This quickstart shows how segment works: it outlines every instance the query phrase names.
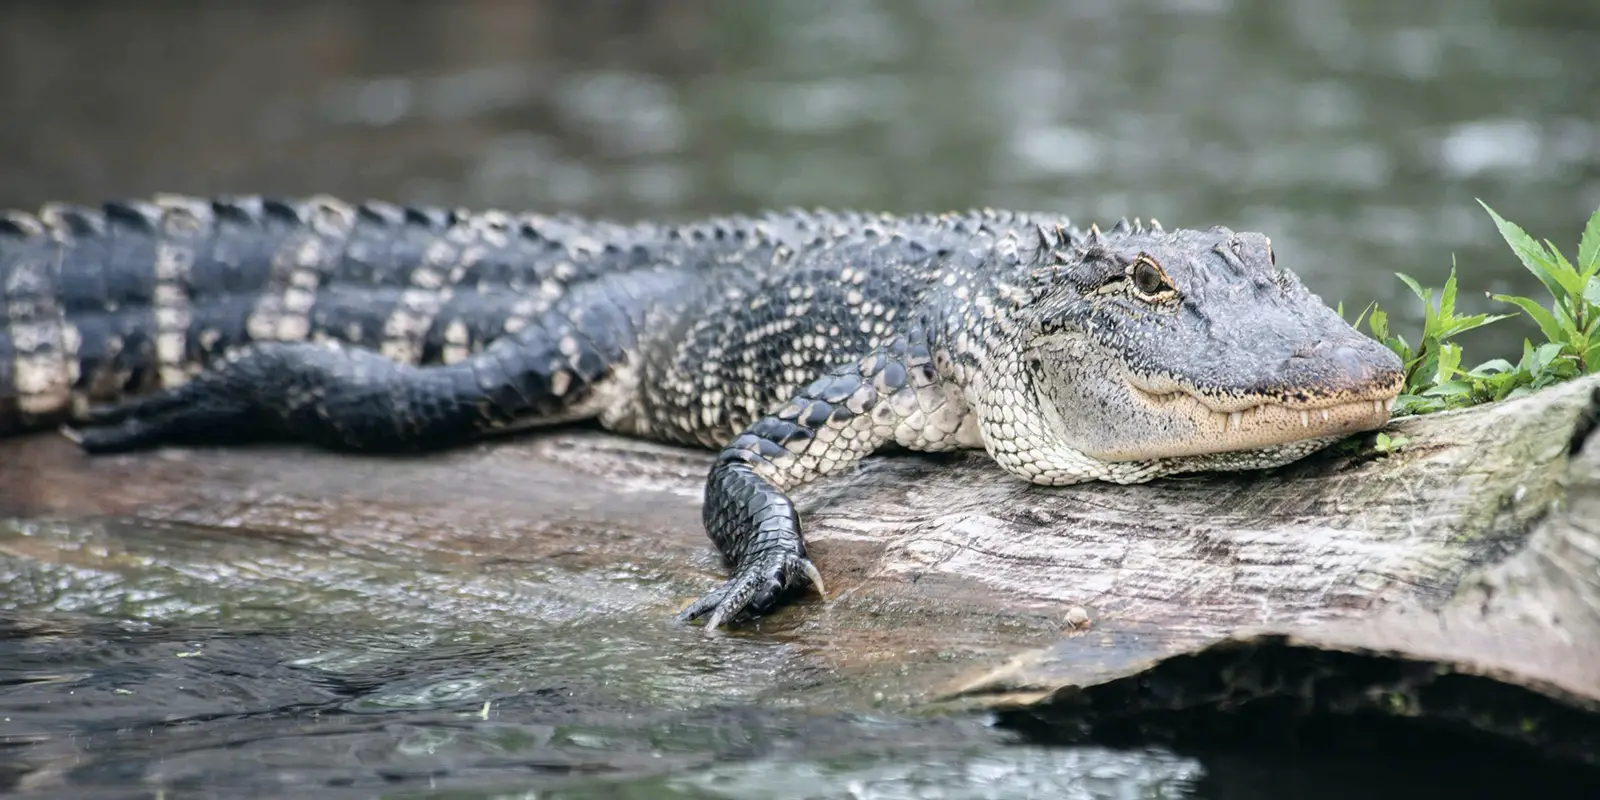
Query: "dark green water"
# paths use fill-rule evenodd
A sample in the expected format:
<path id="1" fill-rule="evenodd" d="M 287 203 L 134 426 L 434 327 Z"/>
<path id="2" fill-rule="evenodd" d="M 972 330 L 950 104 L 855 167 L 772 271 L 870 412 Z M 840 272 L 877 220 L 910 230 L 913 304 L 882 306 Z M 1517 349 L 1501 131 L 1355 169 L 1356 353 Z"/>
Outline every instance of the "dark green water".
<path id="1" fill-rule="evenodd" d="M 1585 0 L 1119 0 L 971 2 L 948 0 L 544 1 L 523 3 L 13 3 L 0 5 L 0 207 L 170 191 L 290 193 L 672 217 L 791 204 L 918 210 L 979 205 L 1059 209 L 1088 220 L 1153 215 L 1167 224 L 1265 229 L 1287 264 L 1330 302 L 1386 301 L 1401 324 L 1415 324 L 1395 270 L 1438 284 L 1457 257 L 1465 301 L 1487 310 L 1481 291 L 1534 291 L 1473 198 L 1571 250 L 1582 222 L 1600 203 L 1600 4 Z M 66 797 L 415 796 L 466 797 L 986 797 L 1437 798 L 1562 795 L 1527 769 L 1446 753 L 1432 759 L 1040 747 L 974 719 L 929 720 L 798 711 L 750 689 L 755 671 L 782 668 L 781 643 L 724 642 L 738 669 L 667 632 L 650 641 L 604 626 L 604 609 L 554 619 L 494 576 L 373 580 L 381 554 L 310 562 L 301 580 L 256 581 L 260 558 L 307 559 L 310 550 L 171 531 L 35 531 L 0 521 L 0 785 L 0 790 Z M 71 570 L 37 554 L 93 547 L 102 538 L 139 540 L 147 561 Z M 1518 319 L 1467 341 L 1483 358 L 1512 352 L 1533 329 Z"/>

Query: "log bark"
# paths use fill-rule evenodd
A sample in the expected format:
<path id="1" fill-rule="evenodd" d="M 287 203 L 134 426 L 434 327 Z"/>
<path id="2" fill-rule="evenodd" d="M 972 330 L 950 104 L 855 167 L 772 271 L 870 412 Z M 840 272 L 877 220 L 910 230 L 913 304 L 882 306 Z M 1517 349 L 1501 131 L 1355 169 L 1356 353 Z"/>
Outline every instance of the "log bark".
<path id="1" fill-rule="evenodd" d="M 533 638 L 576 626 L 602 630 L 625 651 L 701 664 L 720 675 L 646 674 L 655 691 L 833 707 L 993 708 L 1018 727 L 1046 736 L 1134 730 L 1167 734 L 1255 713 L 1292 726 L 1314 718 L 1414 718 L 1532 746 L 1549 755 L 1593 762 L 1600 738 L 1600 443 L 1584 448 L 1600 397 L 1598 376 L 1504 403 L 1391 423 L 1410 442 L 1394 454 L 1376 453 L 1370 435 L 1277 471 L 1173 478 L 1135 486 L 1034 487 L 1006 477 L 980 454 L 875 457 L 855 473 L 796 493 L 829 598 L 807 598 L 749 630 L 712 638 L 668 623 L 671 614 L 726 575 L 700 528 L 698 502 L 711 456 L 573 428 L 418 458 L 356 458 L 291 447 L 180 449 L 88 460 L 53 435 L 0 442 L 0 566 L 10 571 L 3 606 L 38 618 L 66 605 L 88 614 L 137 614 L 165 622 L 213 614 L 237 620 L 265 607 L 305 625 L 381 617 L 386 624 L 481 628 Z M 128 601 L 156 592 L 184 599 L 154 610 Z"/>

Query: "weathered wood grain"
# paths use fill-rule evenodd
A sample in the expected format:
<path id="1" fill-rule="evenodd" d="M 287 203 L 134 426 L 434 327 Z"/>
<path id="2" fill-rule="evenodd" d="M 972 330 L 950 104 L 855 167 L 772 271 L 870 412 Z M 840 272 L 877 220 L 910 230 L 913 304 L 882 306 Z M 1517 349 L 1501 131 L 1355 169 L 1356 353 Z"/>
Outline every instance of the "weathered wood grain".
<path id="1" fill-rule="evenodd" d="M 144 590 L 153 564 L 182 564 L 175 582 L 216 603 L 299 605 L 297 613 L 339 614 L 364 605 L 424 625 L 599 624 L 641 650 L 685 654 L 717 653 L 700 667 L 755 664 L 753 649 L 780 643 L 782 654 L 762 649 L 759 666 L 737 678 L 743 691 L 789 703 L 860 706 L 886 703 L 1005 709 L 1020 726 L 1072 729 L 1083 722 L 1135 724 L 1141 715 L 1174 710 L 1210 714 L 1277 697 L 1312 697 L 1302 707 L 1323 715 L 1367 713 L 1430 717 L 1584 760 L 1600 752 L 1600 445 L 1572 454 L 1593 416 L 1600 378 L 1577 381 L 1508 404 L 1394 422 L 1390 431 L 1410 438 L 1399 454 L 1379 455 L 1364 440 L 1274 472 L 1176 478 L 1135 486 L 1026 486 L 1004 475 L 979 454 L 872 458 L 858 473 L 798 493 L 816 560 L 830 589 L 720 643 L 666 621 L 682 605 L 712 586 L 725 572 L 704 538 L 697 513 L 709 455 L 569 429 L 418 459 L 358 459 L 285 446 L 231 451 L 196 449 L 88 459 L 51 435 L 0 443 L 0 556 L 42 570 L 97 575 L 92 609 Z M 116 537 L 103 526 L 119 521 L 206 531 L 209 546 L 177 554 L 146 538 Z M 1519 712 L 1498 716 L 1510 690 Z M 1441 695 L 1440 676 L 1464 676 Z"/>

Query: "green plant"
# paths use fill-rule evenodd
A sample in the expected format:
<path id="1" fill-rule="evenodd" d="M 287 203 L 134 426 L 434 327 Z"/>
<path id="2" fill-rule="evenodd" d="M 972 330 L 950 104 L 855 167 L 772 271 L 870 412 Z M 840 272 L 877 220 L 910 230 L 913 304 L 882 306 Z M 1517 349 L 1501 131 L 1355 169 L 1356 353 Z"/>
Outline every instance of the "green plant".
<path id="1" fill-rule="evenodd" d="M 1424 317 L 1423 332 L 1414 348 L 1401 335 L 1390 334 L 1387 313 L 1374 305 L 1368 317 L 1368 324 L 1372 334 L 1401 358 L 1405 372 L 1405 388 L 1396 401 L 1395 412 L 1399 414 L 1427 413 L 1453 407 L 1452 400 L 1456 395 L 1440 388 L 1452 381 L 1460 371 L 1462 352 L 1460 345 L 1449 340 L 1462 333 L 1500 320 L 1512 315 L 1479 314 L 1463 316 L 1456 314 L 1457 283 L 1456 270 L 1454 264 L 1435 305 L 1432 289 L 1424 289 L 1412 278 L 1402 273 L 1396 274 L 1423 303 Z"/>
<path id="2" fill-rule="evenodd" d="M 1596 327 L 1600 322 L 1600 239 L 1600 209 L 1592 215 L 1580 239 L 1577 265 L 1571 264 L 1553 243 L 1536 241 L 1518 226 L 1505 220 L 1484 204 L 1503 236 L 1526 268 L 1544 284 L 1555 301 L 1551 310 L 1528 298 L 1508 295 L 1493 295 L 1494 299 L 1515 304 L 1535 320 L 1548 342 L 1562 344 L 1560 357 L 1574 359 L 1581 374 L 1589 374 L 1600 368 L 1600 342 L 1592 341 Z"/>
<path id="3" fill-rule="evenodd" d="M 1409 438 L 1399 434 L 1391 435 L 1383 431 L 1376 434 L 1373 447 L 1377 452 L 1385 454 L 1394 454 L 1409 443 Z"/>
<path id="4" fill-rule="evenodd" d="M 1525 339 L 1518 363 L 1496 358 L 1468 369 L 1462 367 L 1462 347 L 1450 339 L 1460 334 L 1517 314 L 1458 315 L 1456 311 L 1457 283 L 1455 263 L 1435 305 L 1433 293 L 1405 274 L 1396 274 L 1423 303 L 1423 330 L 1415 346 L 1389 329 L 1387 314 L 1374 303 L 1353 323 L 1358 327 L 1364 317 L 1372 334 L 1400 357 L 1404 365 L 1406 382 L 1395 408 L 1396 414 L 1423 414 L 1514 397 L 1585 374 L 1600 372 L 1600 281 L 1600 208 L 1591 216 L 1581 236 L 1576 264 L 1571 263 L 1552 242 L 1540 242 L 1484 204 L 1501 234 L 1524 266 L 1546 287 L 1552 301 L 1549 307 L 1531 298 L 1514 295 L 1490 295 L 1491 299 L 1511 304 L 1535 321 L 1546 341 L 1538 345 Z"/>

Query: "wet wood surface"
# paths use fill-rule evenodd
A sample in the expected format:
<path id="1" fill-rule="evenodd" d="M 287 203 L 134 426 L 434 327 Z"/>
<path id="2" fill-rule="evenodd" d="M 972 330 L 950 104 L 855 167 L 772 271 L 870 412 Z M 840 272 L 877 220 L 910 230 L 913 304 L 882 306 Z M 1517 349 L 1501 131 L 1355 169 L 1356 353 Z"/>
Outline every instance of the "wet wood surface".
<path id="1" fill-rule="evenodd" d="M 585 430 L 554 431 L 421 458 L 361 458 L 292 447 L 181 449 L 89 459 L 52 434 L 0 443 L 0 555 L 21 568 L 8 602 L 34 616 L 59 607 L 99 612 L 153 593 L 224 609 L 275 607 L 303 617 L 365 614 L 424 627 L 483 627 L 547 638 L 556 625 L 605 631 L 606 647 L 648 654 L 662 696 L 757 697 L 792 705 L 997 708 L 1025 724 L 1070 728 L 1095 707 L 1103 724 L 1153 711 L 1236 708 L 1248 699 L 1312 694 L 1317 713 L 1429 716 L 1584 760 L 1600 741 L 1600 446 L 1572 451 L 1592 418 L 1599 379 L 1586 379 L 1507 403 L 1391 424 L 1411 441 L 1396 454 L 1375 453 L 1370 436 L 1275 472 L 1184 477 L 1135 486 L 1032 487 L 1005 476 L 982 456 L 886 456 L 797 494 L 814 556 L 828 583 L 827 599 L 807 598 L 755 627 L 714 636 L 669 622 L 673 613 L 726 575 L 700 526 L 698 504 L 710 453 L 664 447 Z M 1527 713 L 1500 719 L 1473 705 L 1499 702 L 1509 690 Z M 1439 675 L 1471 678 L 1439 702 Z M 1123 697 L 1129 680 L 1165 688 Z M 1116 715 L 1104 715 L 1103 697 L 1121 697 Z M 1399 678 L 1372 665 L 1410 665 Z"/>

